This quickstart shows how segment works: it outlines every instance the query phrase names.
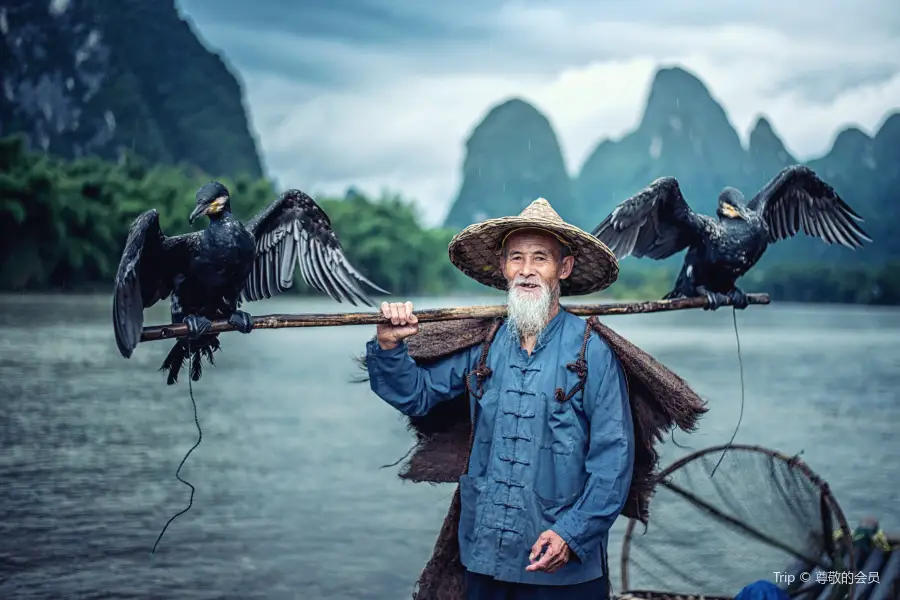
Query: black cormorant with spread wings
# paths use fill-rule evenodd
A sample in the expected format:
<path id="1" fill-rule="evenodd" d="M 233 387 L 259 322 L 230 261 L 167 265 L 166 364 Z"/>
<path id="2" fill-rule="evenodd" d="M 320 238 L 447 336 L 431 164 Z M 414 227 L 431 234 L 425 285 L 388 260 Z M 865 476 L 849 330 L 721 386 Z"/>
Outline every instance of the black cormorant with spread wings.
<path id="1" fill-rule="evenodd" d="M 746 204 L 740 190 L 726 186 L 718 198 L 717 219 L 694 212 L 686 201 L 675 178 L 665 177 L 656 180 L 639 193 L 621 203 L 591 232 L 611 249 L 620 260 L 629 255 L 661 260 L 687 248 L 687 253 L 673 290 L 666 295 L 666 299 L 706 295 L 710 309 L 716 309 L 729 300 L 737 308 L 746 308 L 747 297 L 734 283 L 759 261 L 769 244 L 794 236 L 801 230 L 830 244 L 839 244 L 852 249 L 860 248 L 864 241 L 873 241 L 859 224 L 863 220 L 831 187 L 806 166 L 794 165 L 785 168 L 771 180 Z"/>
<path id="2" fill-rule="evenodd" d="M 340 302 L 374 304 L 359 285 L 364 283 L 378 292 L 389 294 L 357 271 L 348 261 L 327 215 L 310 196 L 296 189 L 287 190 L 244 225 L 233 216 L 228 188 L 217 182 L 210 182 L 201 187 L 196 194 L 196 207 L 188 218 L 191 223 L 204 214 L 210 219 L 205 230 L 169 237 L 161 231 L 158 212 L 152 208 L 137 217 L 129 232 L 115 281 L 113 319 L 116 342 L 122 355 L 129 359 L 140 340 L 143 326 L 143 310 L 170 296 L 172 323 L 186 322 L 190 331 L 189 339 L 178 339 L 160 369 L 168 372 L 167 384 L 174 384 L 185 360 L 190 359 L 190 375 L 193 380 L 200 379 L 202 355 L 212 363 L 213 352 L 219 349 L 218 334 L 207 333 L 213 319 L 225 319 L 242 333 L 249 333 L 253 327 L 250 315 L 238 309 L 242 302 L 270 298 L 292 287 L 295 267 L 299 264 L 302 277 L 308 285 Z"/>

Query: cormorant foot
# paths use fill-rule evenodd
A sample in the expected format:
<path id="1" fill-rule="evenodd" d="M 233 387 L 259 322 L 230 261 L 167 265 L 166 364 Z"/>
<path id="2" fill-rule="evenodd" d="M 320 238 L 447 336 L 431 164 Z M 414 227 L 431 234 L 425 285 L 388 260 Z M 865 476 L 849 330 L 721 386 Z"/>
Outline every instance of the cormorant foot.
<path id="1" fill-rule="evenodd" d="M 748 295 L 740 289 L 735 287 L 727 295 L 735 309 L 746 309 L 749 305 Z"/>
<path id="2" fill-rule="evenodd" d="M 228 323 L 235 327 L 235 329 L 245 334 L 250 333 L 253 327 L 252 319 L 248 313 L 241 311 L 235 311 L 228 319 Z"/>
<path id="3" fill-rule="evenodd" d="M 201 336 L 208 331 L 212 324 L 211 320 L 202 316 L 191 315 L 184 317 L 183 322 L 188 325 L 189 332 L 189 336 L 191 339 L 195 339 Z"/>
<path id="4" fill-rule="evenodd" d="M 716 310 L 727 303 L 730 299 L 729 296 L 716 292 L 709 291 L 703 287 L 698 287 L 697 290 L 700 294 L 706 295 L 708 305 L 704 306 L 704 310 Z"/>

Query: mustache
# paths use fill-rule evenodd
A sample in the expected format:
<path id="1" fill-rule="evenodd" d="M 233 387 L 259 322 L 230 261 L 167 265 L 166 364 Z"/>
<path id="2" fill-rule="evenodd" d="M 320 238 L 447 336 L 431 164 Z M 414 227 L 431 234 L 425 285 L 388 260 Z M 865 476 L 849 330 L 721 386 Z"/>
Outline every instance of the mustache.
<path id="1" fill-rule="evenodd" d="M 534 276 L 530 277 L 518 276 L 510 283 L 510 287 L 521 284 L 537 285 L 543 288 L 547 288 L 547 284 L 539 277 Z"/>

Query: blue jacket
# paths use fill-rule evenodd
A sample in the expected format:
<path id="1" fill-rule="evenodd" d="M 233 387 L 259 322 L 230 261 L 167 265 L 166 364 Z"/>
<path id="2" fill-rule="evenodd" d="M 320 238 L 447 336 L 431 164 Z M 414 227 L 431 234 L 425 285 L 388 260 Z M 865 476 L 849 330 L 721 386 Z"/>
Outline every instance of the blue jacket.
<path id="1" fill-rule="evenodd" d="M 486 360 L 493 374 L 484 381 L 481 399 L 470 398 L 470 411 L 478 403 L 476 428 L 468 472 L 460 478 L 461 507 L 459 537 L 461 561 L 468 570 L 512 582 L 565 585 L 584 582 L 607 574 L 608 531 L 624 506 L 631 483 L 634 454 L 633 427 L 625 377 L 617 357 L 602 337 L 591 332 L 585 356 L 589 373 L 584 388 L 563 404 L 553 397 L 558 386 L 568 393 L 578 382 L 578 375 L 565 367 L 577 359 L 584 339 L 586 321 L 561 309 L 546 327 L 531 356 L 506 334 L 505 324 L 499 328 Z M 477 367 L 482 345 L 464 349 L 422 368 L 410 357 L 405 343 L 385 352 L 374 339 L 367 344 L 367 363 L 372 391 L 407 416 L 422 416 L 437 404 L 465 392 L 465 378 Z M 574 554 L 566 565 L 554 573 L 527 571 L 530 551 L 540 534 L 550 528 L 565 540 Z"/>

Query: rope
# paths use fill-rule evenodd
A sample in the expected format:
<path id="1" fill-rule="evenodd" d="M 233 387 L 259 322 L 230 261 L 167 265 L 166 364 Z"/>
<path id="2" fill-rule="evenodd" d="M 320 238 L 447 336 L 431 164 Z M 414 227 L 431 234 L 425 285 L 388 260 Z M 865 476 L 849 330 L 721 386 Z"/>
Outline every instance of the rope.
<path id="1" fill-rule="evenodd" d="M 731 438 L 724 448 L 720 457 L 712 471 L 710 477 L 714 476 L 716 471 L 734 440 L 740 427 L 743 418 L 745 399 L 745 390 L 744 371 L 741 348 L 736 316 L 738 310 L 733 307 L 732 313 L 733 315 L 733 324 L 737 348 L 737 354 L 740 372 L 741 394 L 741 399 L 739 419 Z"/>
<path id="2" fill-rule="evenodd" d="M 187 512 L 192 506 L 195 488 L 192 484 L 184 479 L 180 475 L 180 471 L 190 454 L 198 447 L 202 440 L 202 432 L 198 418 L 196 402 L 192 390 L 192 380 L 191 375 L 189 372 L 188 379 L 189 396 L 191 400 L 195 424 L 198 432 L 198 438 L 196 442 L 187 452 L 184 456 L 175 473 L 175 477 L 181 482 L 190 487 L 191 491 L 188 506 L 181 511 L 173 515 L 167 522 L 162 529 L 151 551 L 151 555 L 153 555 L 168 526 L 179 516 Z M 190 338 L 187 338 L 187 354 L 189 363 L 191 359 L 191 353 Z"/>
<path id="3" fill-rule="evenodd" d="M 585 358 L 586 348 L 592 332 L 597 321 L 596 317 L 590 317 L 587 321 L 582 344 L 577 360 L 573 363 L 566 364 L 566 368 L 570 371 L 578 375 L 579 380 L 567 394 L 563 389 L 558 387 L 555 391 L 555 398 L 558 402 L 563 403 L 568 401 L 585 386 L 588 372 L 587 369 L 587 363 Z"/>
<path id="4" fill-rule="evenodd" d="M 696 448 L 687 446 L 681 444 L 675 440 L 675 434 L 678 429 L 673 429 L 670 435 L 671 442 L 677 447 L 681 449 L 692 451 L 696 451 Z"/>
<path id="5" fill-rule="evenodd" d="M 380 469 L 390 468 L 398 465 L 412 453 L 417 447 L 417 445 L 414 445 L 407 451 L 405 455 L 393 463 L 382 465 Z"/>

